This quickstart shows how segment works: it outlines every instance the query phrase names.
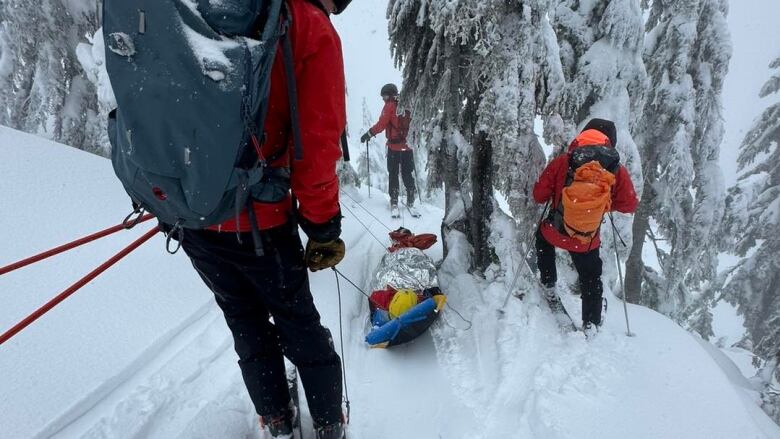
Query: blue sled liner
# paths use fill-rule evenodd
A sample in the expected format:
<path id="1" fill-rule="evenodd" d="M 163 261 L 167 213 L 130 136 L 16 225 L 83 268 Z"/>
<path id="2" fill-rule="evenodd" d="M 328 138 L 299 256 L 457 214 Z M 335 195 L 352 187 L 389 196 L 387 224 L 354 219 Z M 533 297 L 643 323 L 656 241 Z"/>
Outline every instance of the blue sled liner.
<path id="1" fill-rule="evenodd" d="M 386 312 L 376 308 L 372 314 L 372 321 L 375 326 L 367 335 L 365 339 L 368 344 L 375 348 L 385 348 L 403 344 L 419 336 L 431 326 L 439 316 L 439 310 L 445 300 L 442 294 L 441 305 L 437 305 L 437 301 L 433 298 L 429 298 L 418 304 L 397 318 L 386 322 Z M 376 325 L 384 320 L 384 324 Z"/>

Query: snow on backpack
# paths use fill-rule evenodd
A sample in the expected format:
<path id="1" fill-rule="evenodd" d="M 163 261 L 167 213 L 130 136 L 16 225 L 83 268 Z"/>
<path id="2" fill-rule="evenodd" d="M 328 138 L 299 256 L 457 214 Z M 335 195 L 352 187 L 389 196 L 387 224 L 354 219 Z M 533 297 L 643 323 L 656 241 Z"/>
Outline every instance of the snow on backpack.
<path id="1" fill-rule="evenodd" d="M 562 212 L 560 230 L 586 244 L 590 243 L 598 233 L 605 214 L 611 210 L 612 194 L 612 189 L 616 181 L 616 174 L 620 165 L 620 156 L 616 149 L 610 146 L 583 146 L 575 149 L 570 153 L 568 173 L 559 208 Z"/>
<path id="2" fill-rule="evenodd" d="M 296 158 L 301 159 L 300 134 L 296 109 L 297 100 L 292 69 L 292 49 L 285 35 L 288 23 L 282 0 L 104 0 L 103 11 L 106 64 L 118 105 L 109 117 L 109 132 L 114 170 L 133 201 L 179 232 L 184 228 L 198 229 L 221 223 L 237 215 L 254 200 L 268 202 L 282 201 L 289 191 L 289 168 L 272 168 L 267 164 L 287 152 L 282 150 L 276 157 L 262 157 L 261 146 L 269 95 L 271 70 L 279 43 L 283 49 Z"/>

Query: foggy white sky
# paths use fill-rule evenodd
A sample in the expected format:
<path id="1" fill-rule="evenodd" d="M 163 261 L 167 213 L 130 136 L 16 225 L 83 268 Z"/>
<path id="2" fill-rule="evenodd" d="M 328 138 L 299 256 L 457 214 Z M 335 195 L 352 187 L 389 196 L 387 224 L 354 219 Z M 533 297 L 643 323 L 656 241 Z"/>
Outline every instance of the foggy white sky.
<path id="1" fill-rule="evenodd" d="M 734 50 L 725 86 L 723 100 L 726 123 L 726 136 L 721 148 L 721 162 L 726 179 L 727 186 L 732 184 L 736 179 L 736 163 L 739 145 L 754 121 L 772 100 L 776 101 L 778 97 L 770 97 L 766 99 L 759 99 L 758 94 L 762 86 L 770 77 L 769 63 L 780 55 L 780 29 L 777 24 L 780 19 L 780 0 L 730 0 L 729 22 Z"/>

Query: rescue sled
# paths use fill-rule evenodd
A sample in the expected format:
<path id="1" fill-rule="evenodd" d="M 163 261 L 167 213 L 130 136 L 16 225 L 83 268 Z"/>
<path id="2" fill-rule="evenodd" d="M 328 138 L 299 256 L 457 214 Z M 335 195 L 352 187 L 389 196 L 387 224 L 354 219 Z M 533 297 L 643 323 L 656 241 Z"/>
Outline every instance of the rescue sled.
<path id="1" fill-rule="evenodd" d="M 446 303 L 446 297 L 439 288 L 434 261 L 422 251 L 429 248 L 436 242 L 436 236 L 431 234 L 415 235 L 407 229 L 401 228 L 390 233 L 392 245 L 378 266 L 373 279 L 373 292 L 369 298 L 371 328 L 365 338 L 367 344 L 373 348 L 387 348 L 407 343 L 424 333 L 438 318 Z"/>

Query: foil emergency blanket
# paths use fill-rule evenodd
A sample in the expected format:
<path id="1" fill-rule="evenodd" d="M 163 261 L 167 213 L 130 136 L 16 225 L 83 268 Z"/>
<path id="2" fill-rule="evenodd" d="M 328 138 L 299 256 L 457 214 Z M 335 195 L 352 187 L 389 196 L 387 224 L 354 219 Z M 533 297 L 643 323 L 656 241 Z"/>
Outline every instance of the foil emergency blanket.
<path id="1" fill-rule="evenodd" d="M 410 289 L 421 291 L 429 288 L 438 287 L 437 270 L 432 259 L 420 250 L 416 248 L 403 248 L 385 255 L 377 268 L 373 278 L 372 291 L 382 290 L 389 286 L 395 289 Z"/>

